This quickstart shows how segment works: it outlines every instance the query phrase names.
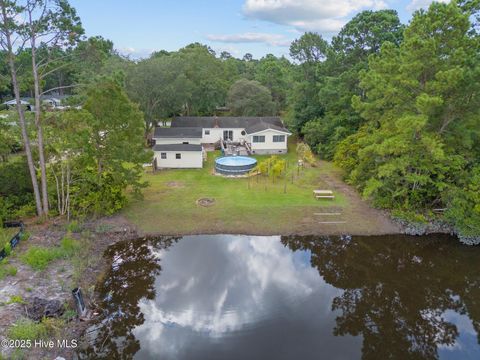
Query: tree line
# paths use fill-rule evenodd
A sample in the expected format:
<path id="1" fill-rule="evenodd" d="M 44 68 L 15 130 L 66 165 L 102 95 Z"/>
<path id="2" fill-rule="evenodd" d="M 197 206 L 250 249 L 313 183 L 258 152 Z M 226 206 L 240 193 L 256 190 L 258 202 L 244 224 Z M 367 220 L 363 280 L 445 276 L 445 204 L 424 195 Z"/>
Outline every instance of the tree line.
<path id="1" fill-rule="evenodd" d="M 428 9 L 415 12 L 409 24 L 402 24 L 395 10 L 364 11 L 356 15 L 329 42 L 316 33 L 306 33 L 290 44 L 290 59 L 269 54 L 257 60 L 250 54 L 237 58 L 226 52 L 218 54 L 205 44 L 193 43 L 178 50 L 153 52 L 147 59 L 135 60 L 119 55 L 111 42 L 100 37 L 85 38 L 81 22 L 74 9 L 64 0 L 31 0 L 25 2 L 1 1 L 0 95 L 2 99 L 32 97 L 36 111 L 28 114 L 18 105 L 16 116 L 17 128 L 9 127 L 8 120 L 0 119 L 0 154 L 4 160 L 20 148 L 25 152 L 32 185 L 32 195 L 38 214 L 47 214 L 50 208 L 62 214 L 71 206 L 79 213 L 104 213 L 121 207 L 125 200 L 125 189 L 132 186 L 137 192 L 145 185 L 140 181 L 141 163 L 149 160 L 149 151 L 137 147 L 150 137 L 154 127 L 177 115 L 204 116 L 218 115 L 251 116 L 280 115 L 291 129 L 321 157 L 333 161 L 345 170 L 346 181 L 353 185 L 376 206 L 392 210 L 395 216 L 416 223 L 438 220 L 446 222 L 467 239 L 480 235 L 479 102 L 479 0 L 465 0 L 432 4 Z M 45 110 L 40 96 L 50 90 L 59 94 L 70 94 L 69 103 L 83 108 L 59 112 Z M 98 208 L 90 204 L 95 198 L 109 200 Z M 129 126 L 134 128 L 135 137 L 129 136 Z"/>

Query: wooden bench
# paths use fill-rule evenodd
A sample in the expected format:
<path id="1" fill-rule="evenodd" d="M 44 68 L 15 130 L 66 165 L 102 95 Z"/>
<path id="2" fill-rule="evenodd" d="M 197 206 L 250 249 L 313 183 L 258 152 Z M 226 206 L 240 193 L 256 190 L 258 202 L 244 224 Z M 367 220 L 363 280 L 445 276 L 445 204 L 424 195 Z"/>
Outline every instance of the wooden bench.
<path id="1" fill-rule="evenodd" d="M 336 197 L 333 195 L 318 195 L 314 197 L 316 197 L 316 199 L 333 199 Z"/>
<path id="2" fill-rule="evenodd" d="M 333 199 L 336 197 L 333 195 L 333 191 L 329 190 L 313 190 L 313 193 L 316 199 Z"/>

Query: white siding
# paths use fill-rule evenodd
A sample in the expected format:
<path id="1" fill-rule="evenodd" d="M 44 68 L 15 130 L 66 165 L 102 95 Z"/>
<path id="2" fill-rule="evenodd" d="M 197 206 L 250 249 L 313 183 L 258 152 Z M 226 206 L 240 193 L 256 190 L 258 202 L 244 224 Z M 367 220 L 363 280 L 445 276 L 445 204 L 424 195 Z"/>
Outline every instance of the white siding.
<path id="1" fill-rule="evenodd" d="M 238 142 L 246 136 L 241 133 L 246 129 L 242 128 L 204 128 L 203 131 L 203 136 L 202 143 L 215 143 L 219 141 L 221 139 L 223 139 L 223 132 L 226 131 L 233 131 L 233 141 Z M 210 135 L 206 135 L 205 131 L 210 131 Z"/>
<path id="2" fill-rule="evenodd" d="M 202 140 L 201 138 L 154 138 L 155 142 L 155 144 L 181 144 L 185 142 L 187 142 L 190 144 L 196 144 L 200 145 Z"/>
<path id="3" fill-rule="evenodd" d="M 277 131 L 269 129 L 270 130 L 265 130 L 257 133 L 248 135 L 247 140 L 251 145 L 252 151 L 258 154 L 267 153 L 282 153 L 287 151 L 287 143 L 288 135 L 284 133 Z M 273 135 L 285 135 L 285 142 L 273 142 Z M 265 143 L 259 143 L 253 142 L 253 136 L 265 136 Z"/>
<path id="4" fill-rule="evenodd" d="M 154 156 L 157 161 L 157 168 L 203 168 L 203 162 L 202 151 L 155 151 Z M 161 153 L 166 153 L 166 159 L 161 159 Z M 176 159 L 176 154 L 181 154 L 181 159 Z"/>

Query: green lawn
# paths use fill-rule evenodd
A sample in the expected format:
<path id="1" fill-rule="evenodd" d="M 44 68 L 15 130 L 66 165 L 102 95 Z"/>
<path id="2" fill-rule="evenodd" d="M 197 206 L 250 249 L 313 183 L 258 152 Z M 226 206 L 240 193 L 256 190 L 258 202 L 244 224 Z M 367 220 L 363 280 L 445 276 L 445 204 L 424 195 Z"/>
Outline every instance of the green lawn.
<path id="1" fill-rule="evenodd" d="M 144 200 L 133 200 L 123 214 L 141 230 L 148 233 L 174 234 L 215 233 L 282 234 L 302 231 L 304 216 L 311 216 L 314 211 L 323 206 L 330 206 L 342 207 L 346 206 L 346 200 L 342 193 L 336 193 L 336 200 L 316 200 L 311 193 L 313 189 L 329 188 L 319 178 L 322 173 L 332 172 L 333 165 L 327 163 L 315 168 L 306 168 L 297 173 L 297 157 L 292 144 L 288 154 L 283 156 L 288 163 L 287 179 L 277 179 L 275 183 L 263 176 L 247 178 L 227 178 L 213 175 L 214 159 L 219 156 L 219 152 L 210 152 L 203 169 L 189 169 L 163 170 L 153 174 L 146 174 L 145 178 L 151 185 L 145 191 Z M 215 198 L 216 204 L 210 207 L 203 207 L 196 204 L 196 200 L 204 197 Z M 255 157 L 260 161 L 268 156 Z M 286 194 L 284 192 L 286 182 Z"/>

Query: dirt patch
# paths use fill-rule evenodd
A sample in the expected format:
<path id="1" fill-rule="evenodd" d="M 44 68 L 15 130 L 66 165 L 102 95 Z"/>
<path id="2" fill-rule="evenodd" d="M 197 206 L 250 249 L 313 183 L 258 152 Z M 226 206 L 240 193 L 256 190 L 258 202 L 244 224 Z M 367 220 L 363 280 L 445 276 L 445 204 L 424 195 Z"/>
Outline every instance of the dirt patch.
<path id="1" fill-rule="evenodd" d="M 333 219 L 334 216 L 322 215 L 317 214 L 321 211 L 316 211 L 317 215 L 313 216 L 318 222 L 322 222 L 326 225 L 332 225 L 329 227 L 334 227 L 348 229 L 345 233 L 367 235 L 388 234 L 401 233 L 400 227 L 392 221 L 390 217 L 383 211 L 373 208 L 367 201 L 363 200 L 355 189 L 347 184 L 342 180 L 340 172 L 333 171 L 326 174 L 321 174 L 319 180 L 323 182 L 332 191 L 342 193 L 350 205 L 342 211 L 332 211 L 336 209 L 328 209 L 332 212 L 338 212 L 342 214 Z M 320 166 L 327 164 L 323 161 L 319 161 Z"/>
<path id="2" fill-rule="evenodd" d="M 167 187 L 174 188 L 184 188 L 185 186 L 186 185 L 182 182 L 174 181 L 170 181 L 172 182 L 167 182 L 166 185 Z"/>
<path id="3" fill-rule="evenodd" d="M 196 201 L 197 205 L 199 205 L 205 207 L 209 207 L 215 205 L 215 201 L 216 202 L 214 198 L 201 198 Z"/>
<path id="4" fill-rule="evenodd" d="M 8 258 L 9 265 L 14 266 L 17 270 L 17 274 L 0 280 L 0 302 L 7 303 L 14 296 L 19 296 L 23 299 L 31 299 L 35 297 L 51 300 L 57 300 L 62 304 L 67 304 L 69 309 L 75 309 L 71 293 L 72 288 L 78 287 L 82 289 L 87 308 L 92 310 L 96 309 L 94 288 L 104 271 L 103 253 L 108 246 L 119 241 L 138 238 L 139 234 L 133 226 L 120 216 L 112 216 L 93 221 L 82 225 L 81 232 L 69 235 L 81 242 L 87 250 L 82 251 L 82 255 L 76 255 L 71 259 L 59 260 L 52 263 L 43 271 L 35 271 L 21 261 L 20 256 L 32 246 L 43 246 L 47 247 L 58 246 L 61 240 L 67 233 L 65 224 L 61 221 L 51 221 L 44 224 L 26 223 L 26 230 L 32 234 L 28 240 L 21 241 Z M 0 339 L 4 339 L 8 329 L 14 322 L 25 315 L 25 304 L 14 303 L 8 305 L 0 306 Z M 68 359 L 73 358 L 73 349 L 62 349 L 58 348 L 50 349 L 33 348 L 24 352 L 25 358 L 39 359 L 44 358 L 52 359 L 58 356 Z M 66 328 L 61 329 L 62 338 L 80 340 L 80 336 L 90 322 L 74 319 L 66 324 Z M 2 355 L 8 359 L 12 353 L 2 348 Z"/>

